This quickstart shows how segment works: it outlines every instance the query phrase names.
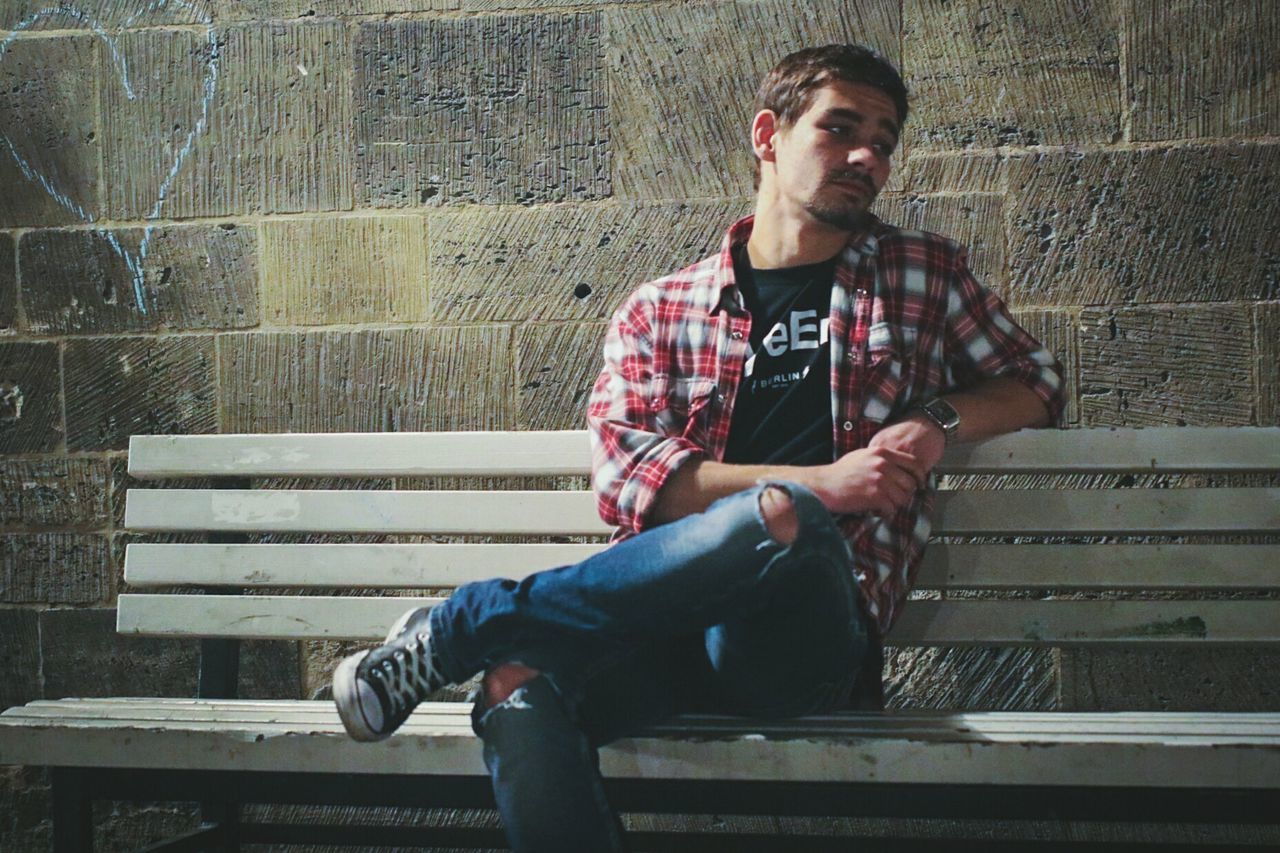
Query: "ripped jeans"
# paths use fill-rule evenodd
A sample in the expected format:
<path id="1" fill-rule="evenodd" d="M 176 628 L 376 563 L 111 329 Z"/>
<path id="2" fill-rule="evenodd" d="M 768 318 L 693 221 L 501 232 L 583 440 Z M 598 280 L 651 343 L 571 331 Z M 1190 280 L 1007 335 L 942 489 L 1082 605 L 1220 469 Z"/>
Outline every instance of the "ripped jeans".
<path id="1" fill-rule="evenodd" d="M 848 547 L 822 503 L 802 485 L 780 482 L 757 486 L 719 500 L 704 512 L 639 534 L 577 564 L 537 573 L 518 581 L 497 579 L 464 585 L 431 613 L 432 636 L 445 675 L 457 682 L 503 662 L 518 661 L 543 673 L 487 711 L 482 698 L 472 715 L 508 838 L 515 851 L 608 851 L 624 849 L 620 822 L 606 799 L 598 768 L 597 749 L 676 713 L 715 713 L 778 718 L 829 711 L 845 705 L 868 651 L 868 636 Z M 799 523 L 798 537 L 788 547 L 770 537 L 760 513 L 761 492 L 771 484 L 789 492 Z"/>

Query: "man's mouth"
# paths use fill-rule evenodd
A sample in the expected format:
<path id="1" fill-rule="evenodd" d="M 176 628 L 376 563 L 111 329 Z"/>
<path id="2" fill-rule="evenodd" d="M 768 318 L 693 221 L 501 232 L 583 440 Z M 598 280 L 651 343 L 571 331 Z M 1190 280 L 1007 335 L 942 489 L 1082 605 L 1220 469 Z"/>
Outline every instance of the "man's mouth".
<path id="1" fill-rule="evenodd" d="M 871 196 L 875 194 L 875 187 L 869 179 L 861 176 L 842 176 L 832 178 L 829 182 L 842 187 L 856 189 L 865 194 Z"/>

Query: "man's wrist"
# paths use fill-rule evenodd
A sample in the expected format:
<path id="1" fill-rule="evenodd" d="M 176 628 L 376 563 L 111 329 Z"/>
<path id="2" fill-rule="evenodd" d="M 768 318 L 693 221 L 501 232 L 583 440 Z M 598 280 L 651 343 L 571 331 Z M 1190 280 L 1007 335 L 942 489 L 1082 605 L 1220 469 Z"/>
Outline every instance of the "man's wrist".
<path id="1" fill-rule="evenodd" d="M 960 416 L 957 410 L 943 398 L 934 398 L 914 408 L 910 413 L 929 423 L 942 432 L 946 446 L 956 442 L 960 426 Z"/>

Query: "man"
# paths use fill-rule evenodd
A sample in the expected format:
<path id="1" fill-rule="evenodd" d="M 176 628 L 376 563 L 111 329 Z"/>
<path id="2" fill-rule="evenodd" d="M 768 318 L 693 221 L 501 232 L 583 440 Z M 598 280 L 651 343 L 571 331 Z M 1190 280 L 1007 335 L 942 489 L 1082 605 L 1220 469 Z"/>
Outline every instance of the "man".
<path id="1" fill-rule="evenodd" d="M 732 225 L 718 254 L 637 290 L 614 315 L 588 413 L 593 445 L 593 484 L 603 519 L 618 526 L 614 546 L 582 563 L 536 574 L 518 582 L 500 579 L 466 585 L 438 608 L 405 613 L 382 647 L 344 660 L 335 677 L 334 696 L 349 733 L 362 741 L 386 738 L 433 689 L 485 672 L 474 718 L 510 842 L 516 850 L 614 850 L 623 847 L 620 825 L 605 799 L 596 765 L 597 747 L 679 711 L 789 716 L 877 702 L 880 639 L 902 608 L 928 533 L 931 472 L 948 444 L 1054 421 L 1063 407 L 1055 359 L 1010 320 L 1001 302 L 970 275 L 961 246 L 939 237 L 884 225 L 867 211 L 887 179 L 908 103 L 897 71 L 870 50 L 841 45 L 796 52 L 768 73 L 758 95 L 750 139 L 759 164 L 756 214 Z"/>

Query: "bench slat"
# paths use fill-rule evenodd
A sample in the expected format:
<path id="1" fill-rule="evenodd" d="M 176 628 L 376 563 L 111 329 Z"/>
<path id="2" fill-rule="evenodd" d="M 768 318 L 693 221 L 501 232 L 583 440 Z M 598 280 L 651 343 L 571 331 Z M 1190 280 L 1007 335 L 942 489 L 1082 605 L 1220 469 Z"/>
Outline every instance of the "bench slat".
<path id="1" fill-rule="evenodd" d="M 1038 737 L 1085 740 L 1099 738 L 1137 740 L 1171 736 L 1183 738 L 1211 737 L 1217 742 L 1280 742 L 1280 713 L 1149 712 L 912 712 L 872 715 L 851 712 L 771 720 L 746 720 L 740 717 L 683 714 L 645 730 L 654 733 L 690 733 L 751 732 L 773 737 L 844 736 L 848 737 L 907 736 L 924 739 L 989 738 L 1032 739 Z M 97 720 L 104 722 L 182 722 L 235 727 L 238 723 L 319 726 L 336 730 L 339 724 L 333 704 L 326 700 L 193 700 L 182 704 L 147 698 L 117 698 L 110 701 L 91 699 L 38 700 L 0 715 L 4 721 Z M 470 704 L 465 702 L 428 702 L 419 706 L 408 720 L 409 729 L 429 727 L 434 730 L 464 727 L 470 732 Z"/>
<path id="2" fill-rule="evenodd" d="M 600 520 L 591 491 L 436 492 L 412 491 L 243 490 L 133 489 L 127 495 L 126 526 L 136 531 L 183 530 L 238 531 L 312 531 L 352 533 L 605 535 L 612 529 Z"/>
<path id="3" fill-rule="evenodd" d="M 948 449 L 938 469 L 940 473 L 1026 473 L 1235 473 L 1280 471 L 1280 427 L 1214 428 L 1157 427 L 1136 429 L 1024 430 L 980 442 L 957 445 Z"/>
<path id="4" fill-rule="evenodd" d="M 940 535 L 1076 535 L 1120 533 L 1128 534 L 1265 533 L 1280 530 L 1280 488 L 1191 488 L 1187 489 L 1109 490 L 1016 490 L 939 492 L 934 517 L 934 533 Z"/>
<path id="5" fill-rule="evenodd" d="M 149 479 L 198 476 L 228 477 L 283 476 L 358 477 L 456 475 L 488 476 L 559 475 L 583 475 L 589 471 L 590 449 L 587 431 L 459 432 L 426 433 L 345 433 L 254 435 L 134 436 L 130 440 L 129 472 L 135 479 Z"/>
<path id="6" fill-rule="evenodd" d="M 137 479 L 206 476 L 292 476 L 355 477 L 446 475 L 556 475 L 588 473 L 589 443 L 586 431 L 529 432 L 428 433 L 135 436 L 130 441 L 129 471 Z M 1247 472 L 1280 470 L 1280 428 L 1173 428 L 1102 430 L 1025 430 L 979 443 L 949 449 L 939 469 L 945 473 Z"/>
<path id="7" fill-rule="evenodd" d="M 870 716 L 879 725 L 890 725 L 896 729 L 916 731 L 920 721 L 943 717 L 960 729 L 968 728 L 966 721 L 971 715 L 986 726 L 998 724 L 990 718 L 998 715 L 999 725 L 1030 731 L 1062 721 L 1068 732 L 1075 723 L 1065 722 L 1078 717 L 1082 727 L 1131 725 L 1134 731 L 1145 731 L 1148 724 L 1185 726 L 1187 732 L 1193 732 L 1196 726 L 1225 731 L 1252 731 L 1258 720 L 1267 720 L 1267 726 L 1280 725 L 1280 712 L 1239 712 L 1189 711 L 1163 712 L 1138 711 L 1079 712 L 1001 711 L 944 711 L 896 709 L 891 712 Z M 104 708 L 115 706 L 167 708 L 208 707 L 211 711 L 235 713 L 242 708 L 302 715 L 306 708 L 328 706 L 328 700 L 278 699 L 205 699 L 189 697 L 80 697 L 44 700 L 38 700 L 0 712 L 0 719 L 6 714 L 26 714 L 26 709 L 66 705 Z M 865 717 L 861 712 L 835 712 L 831 714 L 773 720 L 749 720 L 749 726 L 787 726 L 803 732 L 827 724 L 849 725 L 851 719 Z M 469 716 L 471 705 L 465 702 L 434 701 L 422 706 L 415 714 Z M 678 727 L 691 720 L 701 726 L 708 721 L 741 727 L 748 723 L 739 717 L 692 714 L 675 717 L 670 725 Z M 655 726 L 652 730 L 666 730 L 668 724 Z"/>
<path id="8" fill-rule="evenodd" d="M 125 579 L 132 587 L 191 584 L 253 587 L 386 588 L 449 587 L 496 576 L 518 579 L 532 572 L 577 562 L 605 548 L 604 544 L 213 544 L 133 543 L 126 548 Z M 927 549 L 915 589 L 1090 589 L 1171 590 L 1280 589 L 1280 545 L 1161 545 L 1139 544 L 1077 545 L 987 545 L 935 543 Z"/>
<path id="9" fill-rule="evenodd" d="M 685 718 L 654 730 L 653 735 L 622 740 L 601 750 L 601 769 L 608 777 L 975 784 L 1140 785 L 1147 787 L 1271 787 L 1280 769 L 1275 715 L 1229 715 L 1256 718 L 1264 733 L 1219 732 L 1198 721 L 1199 732 L 1188 732 L 1179 715 L 1154 714 L 1146 727 L 1091 731 L 1084 719 L 1057 719 L 1045 727 L 1026 718 L 1018 725 L 1001 724 L 1001 713 L 913 716 L 905 729 L 893 715 L 849 715 L 842 721 L 802 720 L 787 724 Z M 325 702 L 317 718 L 295 726 L 248 721 L 219 723 L 27 718 L 20 707 L 0 714 L 0 762 L 46 765 L 422 774 L 485 775 L 473 734 L 456 711 L 442 715 L 419 709 L 390 741 L 378 744 L 358 744 L 344 735 L 331 703 Z M 1045 718 L 1081 718 L 1086 715 L 1045 714 Z"/>
<path id="10" fill-rule="evenodd" d="M 935 646 L 970 645 L 1027 646 L 1132 645 L 1188 642 L 1216 644 L 1267 644 L 1280 642 L 1280 601 L 1063 601 L 1059 600 L 967 601 L 918 600 L 910 602 L 887 639 L 888 645 Z M 382 639 L 389 624 L 408 608 L 438 604 L 439 598 L 390 597 L 252 596 L 125 594 L 119 596 L 118 631 L 128 634 L 198 637 L 237 637 L 257 639 Z"/>
<path id="11" fill-rule="evenodd" d="M 481 492 L 477 491 L 396 491 L 132 489 L 128 494 L 125 526 L 137 531 L 202 531 L 466 534 L 601 535 L 611 530 L 598 518 L 594 497 L 590 491 Z M 1139 490 L 1020 490 L 940 492 L 934 516 L 935 535 L 1009 535 L 1253 533 L 1280 530 L 1280 488 L 1143 489 Z"/>

